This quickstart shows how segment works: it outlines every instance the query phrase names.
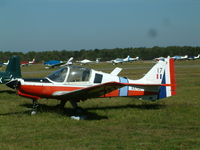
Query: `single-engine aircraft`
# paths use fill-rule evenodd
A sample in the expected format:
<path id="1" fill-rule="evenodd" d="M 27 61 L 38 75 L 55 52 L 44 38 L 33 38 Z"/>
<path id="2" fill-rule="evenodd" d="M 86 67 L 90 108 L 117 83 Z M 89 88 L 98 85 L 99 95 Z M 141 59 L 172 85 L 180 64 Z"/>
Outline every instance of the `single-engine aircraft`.
<path id="1" fill-rule="evenodd" d="M 6 71 L 4 72 L 0 72 L 0 84 L 4 84 L 8 82 L 17 78 L 21 78 L 20 62 L 19 57 L 17 56 L 12 56 L 9 60 L 9 62 L 6 68 Z"/>
<path id="2" fill-rule="evenodd" d="M 8 61 L 3 63 L 3 65 L 7 66 L 9 63 L 9 59 Z"/>
<path id="3" fill-rule="evenodd" d="M 190 56 L 189 55 L 188 60 L 195 60 L 200 58 L 200 54 L 196 55 L 198 56 Z"/>
<path id="4" fill-rule="evenodd" d="M 22 61 L 20 62 L 21 66 L 26 66 L 30 65 L 35 64 L 35 59 L 34 57 L 32 61 Z"/>
<path id="5" fill-rule="evenodd" d="M 31 113 L 34 114 L 36 113 L 36 109 L 38 105 L 37 101 L 42 98 L 51 98 L 60 100 L 60 106 L 64 107 L 65 103 L 68 101 L 70 102 L 75 110 L 82 110 L 78 107 L 77 102 L 86 100 L 92 98 L 118 97 L 122 96 L 123 97 L 135 97 L 141 99 L 152 101 L 172 96 L 176 94 L 176 88 L 174 68 L 174 59 L 168 58 L 163 61 L 157 62 L 152 68 L 145 76 L 138 80 L 132 80 L 125 77 L 117 76 L 121 70 L 120 68 L 116 68 L 110 73 L 106 73 L 87 68 L 80 66 L 67 66 L 60 69 L 56 71 L 44 78 L 36 79 L 17 79 L 6 84 L 12 88 L 16 88 L 19 95 L 29 98 L 33 100 L 33 109 Z"/>
<path id="6" fill-rule="evenodd" d="M 156 57 L 158 58 L 154 58 L 153 60 L 158 61 L 162 60 L 162 61 L 167 58 L 163 57 Z"/>
<path id="7" fill-rule="evenodd" d="M 111 61 L 113 64 L 113 65 L 121 63 L 121 64 L 125 62 L 138 61 L 139 59 L 139 57 L 132 58 L 128 55 L 127 57 L 123 59 L 121 58 L 116 58 L 115 60 L 111 60 Z"/>
<path id="8" fill-rule="evenodd" d="M 95 63 L 99 63 L 100 62 L 100 58 L 96 58 L 96 61 L 93 61 L 86 59 L 80 61 L 76 61 L 81 64 L 79 65 L 83 65 Z"/>
<path id="9" fill-rule="evenodd" d="M 175 59 L 173 60 L 187 60 L 188 59 L 188 55 L 184 55 L 186 56 L 175 56 L 171 57 Z"/>
<path id="10" fill-rule="evenodd" d="M 48 69 L 56 67 L 60 67 L 59 66 L 61 67 L 69 65 L 73 65 L 72 64 L 73 57 L 70 57 L 68 61 L 66 63 L 63 61 L 55 60 L 51 60 L 44 63 L 44 65 L 46 65 L 48 66 L 44 68 Z"/>

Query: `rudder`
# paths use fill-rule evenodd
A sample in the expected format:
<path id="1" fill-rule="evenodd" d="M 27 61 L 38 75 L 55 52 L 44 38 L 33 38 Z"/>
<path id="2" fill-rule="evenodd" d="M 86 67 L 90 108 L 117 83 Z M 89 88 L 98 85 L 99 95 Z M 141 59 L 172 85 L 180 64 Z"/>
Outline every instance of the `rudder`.
<path id="1" fill-rule="evenodd" d="M 163 78 L 161 84 L 165 85 L 163 86 L 161 86 L 159 90 L 159 94 L 158 99 L 169 97 L 175 95 L 176 95 L 176 87 L 175 74 L 174 63 L 174 59 L 172 58 L 167 58 L 167 67 L 166 65 L 165 71 L 163 75 Z M 168 86 L 165 86 L 166 84 Z"/>

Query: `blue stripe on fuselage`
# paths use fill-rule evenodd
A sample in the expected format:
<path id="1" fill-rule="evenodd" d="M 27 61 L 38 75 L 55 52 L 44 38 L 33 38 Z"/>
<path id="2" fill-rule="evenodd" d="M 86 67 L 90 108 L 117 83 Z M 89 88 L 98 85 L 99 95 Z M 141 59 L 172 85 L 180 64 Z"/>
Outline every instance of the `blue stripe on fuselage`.
<path id="1" fill-rule="evenodd" d="M 128 86 L 127 86 L 120 88 L 120 91 L 119 96 L 128 96 Z M 122 83 L 128 83 L 128 79 L 123 77 L 119 77 L 119 81 Z"/>

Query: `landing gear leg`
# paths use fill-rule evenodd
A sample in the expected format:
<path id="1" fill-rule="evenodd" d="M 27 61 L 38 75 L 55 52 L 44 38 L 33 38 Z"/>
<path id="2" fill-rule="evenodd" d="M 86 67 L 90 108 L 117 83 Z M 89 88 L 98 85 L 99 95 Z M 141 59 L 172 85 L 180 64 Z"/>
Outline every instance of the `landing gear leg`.
<path id="1" fill-rule="evenodd" d="M 63 109 L 67 101 L 68 100 L 62 100 L 61 99 L 60 104 L 57 105 L 58 108 Z"/>
<path id="2" fill-rule="evenodd" d="M 77 102 L 73 100 L 70 100 L 70 102 L 72 106 L 75 110 L 75 116 L 71 116 L 71 119 L 80 120 L 85 120 L 87 118 L 84 114 L 84 110 L 80 107 L 78 107 Z"/>
<path id="3" fill-rule="evenodd" d="M 33 102 L 32 112 L 31 110 L 31 115 L 35 115 L 37 113 L 37 109 L 39 105 L 37 99 L 33 99 L 32 103 Z"/>
<path id="4" fill-rule="evenodd" d="M 80 114 L 84 112 L 82 108 L 80 107 L 78 107 L 77 102 L 73 100 L 70 100 L 70 102 L 72 106 L 75 110 L 76 115 L 77 114 Z"/>

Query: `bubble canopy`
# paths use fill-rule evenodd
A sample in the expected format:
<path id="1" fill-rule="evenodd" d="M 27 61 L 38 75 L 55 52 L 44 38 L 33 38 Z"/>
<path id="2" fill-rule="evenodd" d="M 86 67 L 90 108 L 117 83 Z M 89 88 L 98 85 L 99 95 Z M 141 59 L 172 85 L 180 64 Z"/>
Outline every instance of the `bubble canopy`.
<path id="1" fill-rule="evenodd" d="M 65 67 L 58 70 L 47 76 L 47 78 L 54 82 L 85 82 L 89 81 L 89 78 L 91 73 L 91 69 L 86 68 L 79 66 L 67 66 L 69 67 Z"/>

